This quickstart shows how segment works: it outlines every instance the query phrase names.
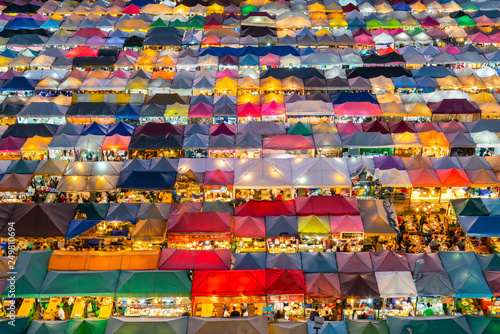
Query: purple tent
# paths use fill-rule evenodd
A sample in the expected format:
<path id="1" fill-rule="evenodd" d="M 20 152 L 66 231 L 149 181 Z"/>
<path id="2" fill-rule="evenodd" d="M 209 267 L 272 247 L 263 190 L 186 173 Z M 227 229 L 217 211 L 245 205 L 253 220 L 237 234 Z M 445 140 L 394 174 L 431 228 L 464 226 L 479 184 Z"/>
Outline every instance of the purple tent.
<path id="1" fill-rule="evenodd" d="M 374 270 L 377 271 L 408 271 L 410 268 L 406 257 L 404 251 L 396 251 L 386 250 L 384 251 L 380 251 L 370 252 L 370 254 Z"/>
<path id="2" fill-rule="evenodd" d="M 417 254 L 407 253 L 406 255 L 411 271 L 415 271 L 415 267 L 418 260 L 424 260 L 424 265 L 423 263 L 419 268 L 420 273 L 434 272 L 443 272 L 444 268 L 438 253 L 421 253 Z"/>
<path id="3" fill-rule="evenodd" d="M 471 102 L 466 99 L 444 99 L 439 102 L 429 102 L 428 105 L 431 110 L 433 114 L 476 114 L 481 113 L 481 109 L 477 105 L 475 102 Z"/>
<path id="4" fill-rule="evenodd" d="M 389 155 L 388 156 L 380 157 L 374 157 L 373 160 L 376 168 L 378 168 L 384 170 L 395 168 L 399 170 L 405 170 L 405 167 L 401 157 L 396 157 Z"/>
<path id="5" fill-rule="evenodd" d="M 11 153 L 20 152 L 21 147 L 22 147 L 27 139 L 28 138 L 12 137 L 7 137 L 5 138 L 0 138 L 0 152 L 5 153 Z"/>
<path id="6" fill-rule="evenodd" d="M 184 131 L 184 126 L 180 125 L 174 125 L 170 123 L 149 123 L 137 126 L 135 130 L 134 135 L 138 135 L 142 134 L 149 135 L 164 135 L 168 134 L 177 135 L 182 135 Z"/>
<path id="7" fill-rule="evenodd" d="M 366 253 L 357 252 L 349 253 L 341 253 L 337 252 L 336 254 L 338 267 L 339 272 L 348 273 L 366 273 L 373 272 L 372 262 L 370 257 L 370 253 L 366 252 Z"/>
<path id="8" fill-rule="evenodd" d="M 64 237 L 77 208 L 78 203 L 43 203 L 39 204 L 29 203 L 16 204 L 9 221 L 15 221 L 16 237 L 54 237 L 59 236 Z M 5 237 L 8 232 L 8 224 L 2 228 L 1 235 Z"/>
<path id="9" fill-rule="evenodd" d="M 379 298 L 380 295 L 376 278 L 374 273 L 354 274 L 340 273 L 339 275 L 341 287 L 342 296 L 346 298 Z"/>

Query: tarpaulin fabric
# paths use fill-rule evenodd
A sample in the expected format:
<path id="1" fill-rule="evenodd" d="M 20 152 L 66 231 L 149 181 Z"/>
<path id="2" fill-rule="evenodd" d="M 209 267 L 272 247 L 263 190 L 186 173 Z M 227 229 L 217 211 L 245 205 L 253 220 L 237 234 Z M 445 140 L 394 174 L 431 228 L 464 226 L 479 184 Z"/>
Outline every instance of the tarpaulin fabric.
<path id="1" fill-rule="evenodd" d="M 223 213 L 219 212 L 187 212 L 189 213 L 177 214 L 170 214 L 168 221 L 168 233 L 221 233 L 225 232 L 230 233 L 231 229 L 231 214 L 227 212 Z"/>
<path id="2" fill-rule="evenodd" d="M 352 197 L 334 196 L 313 196 L 309 197 L 297 197 L 295 200 L 295 207 L 298 215 L 301 216 L 314 215 L 318 216 L 327 215 L 358 215 L 359 211 L 356 199 Z"/>
<path id="3" fill-rule="evenodd" d="M 309 273 L 304 275 L 306 286 L 306 296 L 309 298 L 319 297 L 338 298 L 342 297 L 339 277 L 339 273 Z"/>
<path id="4" fill-rule="evenodd" d="M 158 269 L 163 270 L 191 270 L 195 269 L 218 270 L 226 270 L 230 269 L 231 261 L 231 250 L 227 249 L 215 250 L 190 250 L 170 249 L 164 248 L 161 253 L 159 262 Z"/>
<path id="5" fill-rule="evenodd" d="M 193 277 L 193 281 L 192 296 L 261 296 L 266 294 L 266 270 L 259 270 L 195 270 Z"/>
<path id="6" fill-rule="evenodd" d="M 296 294 L 305 294 L 305 284 L 304 275 L 302 270 L 294 270 L 272 269 L 266 269 L 266 295 Z"/>

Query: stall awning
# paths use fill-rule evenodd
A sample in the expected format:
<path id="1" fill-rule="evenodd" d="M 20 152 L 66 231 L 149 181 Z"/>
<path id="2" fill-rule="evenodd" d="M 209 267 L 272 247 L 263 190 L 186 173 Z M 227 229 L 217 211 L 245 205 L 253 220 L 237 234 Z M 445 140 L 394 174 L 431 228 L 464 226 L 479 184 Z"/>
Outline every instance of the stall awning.
<path id="1" fill-rule="evenodd" d="M 377 282 L 378 287 L 380 292 L 380 297 L 385 298 L 409 297 L 413 297 L 417 296 L 417 291 L 410 271 L 393 271 L 381 272 L 377 271 L 375 274 Z"/>
<path id="2" fill-rule="evenodd" d="M 213 250 L 190 250 L 170 249 L 164 248 L 162 250 L 158 266 L 158 269 L 163 270 L 192 270 L 197 269 L 204 270 L 202 269 L 211 270 L 225 270 L 230 269 L 231 261 L 231 250 L 227 249 Z"/>
<path id="3" fill-rule="evenodd" d="M 180 214 L 170 214 L 168 221 L 168 233 L 230 233 L 231 229 L 231 213 L 225 212 L 188 212 Z"/>
<path id="4" fill-rule="evenodd" d="M 71 272 L 49 271 L 46 276 L 40 291 L 40 298 L 53 297 L 86 296 L 99 297 L 114 297 L 120 271 L 104 271 L 82 272 Z"/>
<path id="5" fill-rule="evenodd" d="M 356 199 L 354 197 L 332 196 L 312 196 L 308 197 L 299 197 L 295 198 L 295 206 L 298 216 L 303 216 L 314 215 L 318 216 L 329 215 L 333 216 L 340 215 L 358 215 L 359 211 Z"/>
<path id="6" fill-rule="evenodd" d="M 266 295 L 298 294 L 305 294 L 305 284 L 304 275 L 302 270 L 294 270 L 272 269 L 266 269 Z"/>
<path id="7" fill-rule="evenodd" d="M 339 298 L 342 296 L 339 278 L 339 273 L 309 273 L 304 275 L 305 279 L 306 287 L 306 297 L 311 298 L 318 297 Z"/>
<path id="8" fill-rule="evenodd" d="M 191 297 L 191 281 L 187 271 L 121 271 L 118 280 L 116 291 L 116 298 L 130 298 L 177 297 Z"/>
<path id="9" fill-rule="evenodd" d="M 266 270 L 260 269 L 262 270 L 220 270 L 216 271 L 206 270 L 197 270 L 194 272 L 193 281 L 192 296 L 262 296 L 266 294 Z"/>
<path id="10" fill-rule="evenodd" d="M 245 217 L 241 216 L 237 216 L 233 218 L 233 230 L 232 234 L 234 237 L 257 238 L 265 238 L 266 229 L 265 222 L 264 218 L 260 218 L 248 216 Z"/>

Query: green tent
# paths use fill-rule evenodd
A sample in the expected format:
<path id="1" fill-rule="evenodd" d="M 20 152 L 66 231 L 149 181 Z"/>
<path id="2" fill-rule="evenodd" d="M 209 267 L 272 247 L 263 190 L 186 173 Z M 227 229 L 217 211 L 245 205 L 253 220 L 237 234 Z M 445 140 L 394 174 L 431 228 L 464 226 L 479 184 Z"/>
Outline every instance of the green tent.
<path id="1" fill-rule="evenodd" d="M 121 271 L 120 273 L 116 290 L 116 298 L 139 297 L 190 297 L 192 284 L 187 271 Z"/>
<path id="2" fill-rule="evenodd" d="M 349 333 L 364 334 L 389 334 L 389 330 L 385 321 L 363 320 L 347 320 L 347 325 Z"/>
<path id="3" fill-rule="evenodd" d="M 242 15 L 248 14 L 254 12 L 258 12 L 259 10 L 259 8 L 255 6 L 251 5 L 246 6 L 242 7 L 241 12 Z"/>
<path id="4" fill-rule="evenodd" d="M 157 334 L 186 334 L 188 325 L 188 317 L 166 318 L 133 318 L 119 317 L 121 318 L 111 317 L 108 322 L 106 330 L 106 334 L 134 334 L 138 333 Z"/>
<path id="5" fill-rule="evenodd" d="M 414 36 L 424 32 L 426 31 L 421 28 L 417 28 L 417 29 L 408 30 L 407 32 L 410 36 Z"/>
<path id="6" fill-rule="evenodd" d="M 481 198 L 472 198 L 468 199 L 461 199 L 451 200 L 451 203 L 457 216 L 488 216 L 489 212 L 487 208 L 483 202 Z"/>
<path id="7" fill-rule="evenodd" d="M 382 27 L 385 29 L 392 29 L 403 28 L 403 26 L 400 22 L 393 18 L 392 18 L 388 20 L 384 20 L 382 23 Z"/>
<path id="8" fill-rule="evenodd" d="M 370 30 L 370 29 L 374 30 L 382 27 L 383 23 L 380 21 L 376 19 L 372 19 L 366 22 L 366 29 Z"/>
<path id="9" fill-rule="evenodd" d="M 104 334 L 106 331 L 106 327 L 109 319 L 71 319 L 68 323 L 65 333 L 68 334 Z"/>
<path id="10" fill-rule="evenodd" d="M 17 273 L 15 283 L 15 288 L 16 298 L 35 298 L 37 297 L 47 272 L 48 266 L 52 253 L 52 251 L 24 251 L 19 254 L 13 271 Z M 7 297 L 10 285 L 8 283 L 4 289 L 2 295 L 3 299 Z"/>
<path id="11" fill-rule="evenodd" d="M 45 321 L 33 320 L 30 324 L 26 333 L 29 334 L 59 334 L 65 332 L 68 325 L 68 321 Z"/>
<path id="12" fill-rule="evenodd" d="M 167 23 L 160 18 L 159 18 L 153 22 L 152 23 L 150 26 L 150 29 L 157 27 L 168 27 L 168 23 Z"/>
<path id="13" fill-rule="evenodd" d="M 196 15 L 192 17 L 187 21 L 186 26 L 187 28 L 196 29 L 204 29 L 205 19 L 205 17 L 198 15 Z"/>
<path id="14" fill-rule="evenodd" d="M 496 334 L 500 333 L 500 319 L 498 318 L 485 317 L 472 315 L 467 315 L 466 317 L 473 334 Z"/>
<path id="15" fill-rule="evenodd" d="M 469 27 L 476 26 L 476 22 L 471 18 L 470 17 L 465 15 L 466 16 L 456 17 L 455 20 L 459 26 L 464 27 Z"/>
<path id="16" fill-rule="evenodd" d="M 479 10 L 479 8 L 474 2 L 470 1 L 467 2 L 461 5 L 463 11 L 475 11 Z"/>
<path id="17" fill-rule="evenodd" d="M 94 271 L 90 272 L 60 271 L 49 271 L 46 276 L 40 291 L 40 297 L 58 297 L 81 296 L 91 296 L 114 297 L 120 271 Z"/>
<path id="18" fill-rule="evenodd" d="M 172 20 L 169 24 L 169 27 L 184 28 L 186 27 L 187 22 L 184 22 L 178 19 L 177 19 L 173 21 Z"/>
<path id="19" fill-rule="evenodd" d="M 386 321 L 390 333 L 401 333 L 424 334 L 446 334 L 450 333 L 457 334 L 472 334 L 465 316 L 439 316 L 417 317 L 410 317 L 388 316 Z"/>
<path id="20" fill-rule="evenodd" d="M 296 135 L 298 134 L 306 136 L 312 135 L 312 126 L 313 125 L 300 122 L 293 124 L 291 124 L 287 131 L 287 134 L 291 134 Z"/>
<path id="21" fill-rule="evenodd" d="M 79 203 L 77 211 L 86 214 L 86 220 L 98 220 L 103 219 L 106 217 L 110 204 L 108 203 L 98 203 L 91 202 L 87 203 Z"/>
<path id="22" fill-rule="evenodd" d="M 0 333 L 4 333 L 13 334 L 19 333 L 21 334 L 25 333 L 27 327 L 30 319 L 29 317 L 24 317 L 20 318 L 15 318 L 15 320 L 11 320 L 10 318 L 1 318 L 0 321 Z"/>

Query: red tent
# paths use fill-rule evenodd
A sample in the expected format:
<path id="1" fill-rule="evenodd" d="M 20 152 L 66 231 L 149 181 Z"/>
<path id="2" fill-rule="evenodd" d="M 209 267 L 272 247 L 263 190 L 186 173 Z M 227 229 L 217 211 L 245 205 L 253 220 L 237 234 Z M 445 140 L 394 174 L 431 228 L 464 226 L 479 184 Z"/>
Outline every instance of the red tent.
<path id="1" fill-rule="evenodd" d="M 312 298 L 316 297 L 317 298 L 325 297 L 332 298 L 340 298 L 342 294 L 341 295 L 341 290 L 339 278 L 339 273 L 309 273 L 304 275 L 306 286 L 306 296 Z"/>
<path id="2" fill-rule="evenodd" d="M 66 53 L 66 58 L 83 57 L 97 57 L 98 53 L 98 49 L 92 49 L 88 47 L 80 46 L 81 47 L 77 47 L 70 50 Z"/>
<path id="3" fill-rule="evenodd" d="M 225 270 L 230 269 L 231 263 L 231 250 L 227 249 L 211 250 L 191 250 L 171 249 L 163 248 L 160 257 L 158 269 L 163 270 L 191 270 L 198 269 L 221 270 Z"/>
<path id="4" fill-rule="evenodd" d="M 234 172 L 232 171 L 226 171 L 217 170 L 213 171 L 206 171 L 205 174 L 204 185 L 205 187 L 209 187 L 214 186 L 214 187 L 223 186 L 232 186 L 234 182 Z"/>
<path id="5" fill-rule="evenodd" d="M 374 121 L 362 123 L 364 133 L 365 132 L 378 132 L 384 134 L 390 133 L 390 131 L 389 126 L 387 122 L 382 122 L 378 120 L 374 120 Z"/>
<path id="6" fill-rule="evenodd" d="M 130 4 L 123 9 L 122 13 L 125 14 L 139 14 L 141 9 L 141 8 L 133 4 Z"/>
<path id="7" fill-rule="evenodd" d="M 418 133 L 419 132 L 436 131 L 441 132 L 441 130 L 438 124 L 436 123 L 430 122 L 427 122 L 423 123 L 419 123 L 415 124 L 415 127 Z"/>
<path id="8" fill-rule="evenodd" d="M 407 174 L 408 174 L 412 183 L 413 187 L 441 187 L 441 182 L 438 177 L 435 170 L 427 169 L 421 168 L 423 169 L 407 170 Z"/>
<path id="9" fill-rule="evenodd" d="M 235 135 L 236 133 L 236 124 L 230 124 L 223 122 L 222 123 L 210 125 L 210 136 L 214 136 L 222 134 L 227 135 Z"/>
<path id="10" fill-rule="evenodd" d="M 318 216 L 331 215 L 359 215 L 359 211 L 356 199 L 355 197 L 331 196 L 313 196 L 309 197 L 299 197 L 295 198 L 296 215 L 303 216 L 314 215 Z"/>
<path id="11" fill-rule="evenodd" d="M 360 215 L 346 215 L 342 216 L 329 216 L 330 226 L 332 233 L 341 232 L 364 232 L 364 228 L 362 220 Z"/>
<path id="12" fill-rule="evenodd" d="M 27 139 L 28 138 L 12 137 L 7 137 L 5 138 L 0 138 L 0 152 L 5 153 L 13 153 L 20 152 L 21 147 L 23 146 Z"/>
<path id="13" fill-rule="evenodd" d="M 261 117 L 261 106 L 258 104 L 248 103 L 244 103 L 246 104 L 238 105 L 237 108 L 237 117 L 252 117 L 256 118 Z"/>
<path id="14" fill-rule="evenodd" d="M 305 282 L 303 272 L 302 270 L 294 270 L 272 269 L 266 269 L 266 294 L 269 295 L 296 294 L 305 294 Z"/>
<path id="15" fill-rule="evenodd" d="M 439 179 L 444 187 L 461 187 L 470 186 L 471 183 L 466 173 L 463 169 L 449 168 L 451 169 L 437 170 L 435 171 L 439 178 Z"/>
<path id="16" fill-rule="evenodd" d="M 363 132 L 363 128 L 361 124 L 359 123 L 354 123 L 351 121 L 350 121 L 346 123 L 337 123 L 337 127 L 339 134 L 352 134 L 358 132 Z"/>
<path id="17" fill-rule="evenodd" d="M 288 134 L 284 135 L 276 135 L 264 140 L 263 143 L 263 149 L 286 150 L 294 150 L 315 149 L 315 145 L 312 136 L 304 136 L 299 134 L 295 135 Z"/>
<path id="18" fill-rule="evenodd" d="M 400 122 L 388 122 L 391 133 L 402 133 L 406 132 L 415 133 L 417 132 L 414 124 L 410 122 L 402 121 L 398 121 Z"/>
<path id="19" fill-rule="evenodd" d="M 71 37 L 77 36 L 82 37 L 90 38 L 94 37 L 107 38 L 109 34 L 109 33 L 97 28 L 83 28 L 85 29 L 80 29 L 72 33 Z"/>
<path id="20" fill-rule="evenodd" d="M 260 269 L 262 270 L 223 270 L 219 271 L 203 270 L 198 270 L 194 271 L 192 287 L 192 296 L 261 296 L 266 294 L 266 270 Z"/>
<path id="21" fill-rule="evenodd" d="M 190 106 L 189 115 L 190 118 L 209 118 L 213 117 L 213 105 L 202 102 L 198 103 Z"/>
<path id="22" fill-rule="evenodd" d="M 230 233 L 231 229 L 231 213 L 227 212 L 188 212 L 181 214 L 170 214 L 168 220 L 168 233 L 226 233 L 224 232 Z"/>
<path id="23" fill-rule="evenodd" d="M 296 214 L 295 208 L 293 200 L 289 201 L 278 200 L 270 201 L 263 201 L 251 200 L 246 203 L 235 208 L 235 216 L 250 216 L 255 217 L 278 216 L 295 216 Z"/>
<path id="24" fill-rule="evenodd" d="M 258 238 L 265 238 L 265 234 L 266 230 L 264 218 L 258 218 L 247 216 L 248 217 L 239 216 L 234 218 L 233 223 L 233 230 L 232 235 L 235 237 Z"/>

